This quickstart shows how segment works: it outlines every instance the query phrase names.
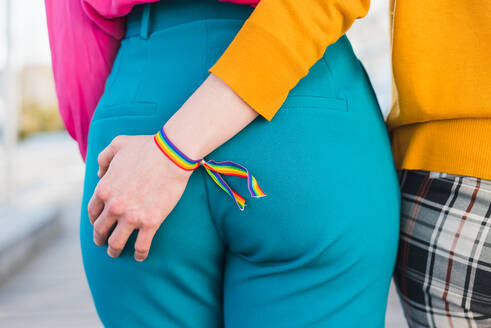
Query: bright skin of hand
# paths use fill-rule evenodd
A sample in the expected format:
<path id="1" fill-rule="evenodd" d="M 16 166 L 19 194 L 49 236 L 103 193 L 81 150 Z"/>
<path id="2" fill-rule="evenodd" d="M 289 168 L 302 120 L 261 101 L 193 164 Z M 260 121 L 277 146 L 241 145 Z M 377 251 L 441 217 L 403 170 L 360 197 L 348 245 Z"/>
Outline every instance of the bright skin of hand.
<path id="1" fill-rule="evenodd" d="M 186 171 L 177 166 L 166 157 L 155 144 L 153 135 L 117 136 L 98 156 L 100 179 L 88 204 L 89 218 L 94 228 L 94 243 L 101 247 L 108 241 L 108 256 L 119 257 L 133 231 L 139 229 L 135 245 L 134 258 L 138 261 L 143 261 L 148 257 L 152 240 L 159 227 L 176 205 L 184 192 L 192 171 Z M 192 159 L 201 159 L 231 138 L 255 119 L 259 115 L 224 82 L 214 74 L 210 75 L 182 106 L 165 124 L 165 131 L 171 141 L 184 153 Z M 109 237 L 109 231 L 115 226 Z"/>

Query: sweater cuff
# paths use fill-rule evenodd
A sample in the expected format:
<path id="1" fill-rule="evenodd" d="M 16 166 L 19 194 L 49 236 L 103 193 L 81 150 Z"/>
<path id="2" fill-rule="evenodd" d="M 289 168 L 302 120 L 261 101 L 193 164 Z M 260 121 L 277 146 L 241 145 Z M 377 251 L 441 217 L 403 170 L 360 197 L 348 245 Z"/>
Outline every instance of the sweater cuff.
<path id="1" fill-rule="evenodd" d="M 299 77 L 305 76 L 308 72 L 308 67 L 299 66 L 299 60 L 294 58 L 295 52 L 268 31 L 262 28 L 249 19 L 245 23 L 223 54 L 208 71 L 218 76 L 230 87 L 251 107 L 268 121 L 272 119 L 287 97 L 291 89 L 298 83 Z"/>

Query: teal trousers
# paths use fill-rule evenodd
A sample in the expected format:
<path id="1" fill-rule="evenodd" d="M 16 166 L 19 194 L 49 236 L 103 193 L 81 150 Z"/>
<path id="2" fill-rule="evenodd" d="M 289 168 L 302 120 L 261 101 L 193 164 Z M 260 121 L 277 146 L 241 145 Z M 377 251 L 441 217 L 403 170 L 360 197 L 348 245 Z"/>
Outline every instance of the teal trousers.
<path id="1" fill-rule="evenodd" d="M 159 228 L 151 246 L 149 257 L 144 262 L 136 262 L 133 257 L 136 230 L 131 236 L 120 257 L 111 259 L 106 253 L 108 245 L 96 246 L 93 241 L 93 229 L 87 214 L 87 204 L 97 184 L 97 155 L 118 135 L 154 134 L 179 108 L 208 75 L 207 69 L 216 62 L 252 11 L 252 7 L 210 0 L 167 0 L 150 5 L 138 6 L 129 14 L 126 34 L 90 126 L 81 217 L 80 238 L 84 269 L 98 314 L 105 327 L 184 327 L 201 328 L 224 327 L 365 327 L 383 327 L 388 291 L 394 265 L 398 240 L 399 188 L 385 125 L 375 95 L 365 72 L 345 35 L 327 48 L 323 56 L 297 84 L 270 123 L 260 116 L 238 134 L 205 158 L 219 161 L 230 160 L 245 166 L 254 174 L 268 197 L 250 199 L 244 178 L 224 176 L 231 187 L 246 197 L 246 208 L 241 212 L 232 199 L 215 184 L 202 167 L 193 172 L 181 200 Z"/>

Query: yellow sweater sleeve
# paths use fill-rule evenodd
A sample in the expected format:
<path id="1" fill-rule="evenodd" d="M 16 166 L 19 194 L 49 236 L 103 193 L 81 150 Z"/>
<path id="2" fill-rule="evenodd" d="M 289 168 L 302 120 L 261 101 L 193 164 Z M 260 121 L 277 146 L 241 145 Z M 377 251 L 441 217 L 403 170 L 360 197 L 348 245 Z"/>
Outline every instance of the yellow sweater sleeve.
<path id="1" fill-rule="evenodd" d="M 270 121 L 284 102 L 290 90 L 307 74 L 309 70 L 322 56 L 329 45 L 333 43 L 347 31 L 355 19 L 365 16 L 369 8 L 370 0 L 262 0 L 251 14 L 224 53 L 208 71 L 218 76 L 226 83 L 246 102 L 256 111 L 266 119 Z"/>

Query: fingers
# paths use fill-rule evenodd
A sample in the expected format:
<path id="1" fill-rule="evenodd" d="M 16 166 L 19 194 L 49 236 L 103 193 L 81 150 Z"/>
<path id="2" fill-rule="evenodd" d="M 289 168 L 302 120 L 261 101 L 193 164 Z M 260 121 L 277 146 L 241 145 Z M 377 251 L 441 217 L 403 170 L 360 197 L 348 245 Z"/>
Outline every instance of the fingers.
<path id="1" fill-rule="evenodd" d="M 107 171 L 112 160 L 116 154 L 118 150 L 119 150 L 124 139 L 124 136 L 116 136 L 112 141 L 104 150 L 99 153 L 98 158 L 99 169 L 97 174 L 100 179 Z"/>
<path id="2" fill-rule="evenodd" d="M 118 257 L 123 250 L 130 236 L 135 229 L 140 229 L 135 243 L 135 249 L 134 258 L 138 261 L 144 261 L 148 256 L 152 241 L 157 229 L 157 224 L 151 223 L 144 223 L 138 215 L 134 213 L 125 213 L 123 203 L 112 200 L 103 210 L 102 212 L 94 223 L 93 235 L 94 243 L 99 246 L 103 246 L 108 239 L 108 245 L 107 254 L 111 257 Z M 110 235 L 109 239 L 107 238 L 110 230 L 116 223 L 116 226 Z"/>
<path id="3" fill-rule="evenodd" d="M 116 200 L 112 200 L 104 209 L 100 215 L 97 219 L 94 224 L 93 238 L 96 245 L 100 246 L 104 245 L 108 234 L 110 230 L 114 225 L 118 219 L 124 212 L 124 210 L 121 203 Z"/>
<path id="4" fill-rule="evenodd" d="M 103 210 L 104 208 L 105 201 L 109 199 L 109 191 L 104 187 L 100 181 L 96 187 L 87 207 L 89 219 L 92 225 L 95 222 Z"/>
<path id="5" fill-rule="evenodd" d="M 134 229 L 131 225 L 124 221 L 119 221 L 116 226 L 108 240 L 108 247 L 107 254 L 111 257 L 118 257 L 121 253 L 125 246 L 130 236 Z"/>
<path id="6" fill-rule="evenodd" d="M 94 226 L 94 241 L 98 246 L 102 246 L 105 242 L 107 234 L 117 220 L 117 224 L 108 240 L 108 245 L 107 254 L 112 257 L 119 257 L 133 231 L 139 226 L 139 232 L 135 244 L 135 250 L 134 257 L 136 261 L 144 261 L 148 256 L 152 241 L 157 229 L 153 225 L 137 224 L 131 219 L 123 218 L 115 219 L 115 216 L 105 216 L 106 209 L 101 216 L 96 222 Z"/>
<path id="7" fill-rule="evenodd" d="M 151 244 L 154 236 L 157 230 L 153 228 L 145 228 L 145 227 L 140 229 L 135 243 L 135 251 L 134 256 L 135 260 L 140 261 L 145 260 L 148 256 Z"/>

